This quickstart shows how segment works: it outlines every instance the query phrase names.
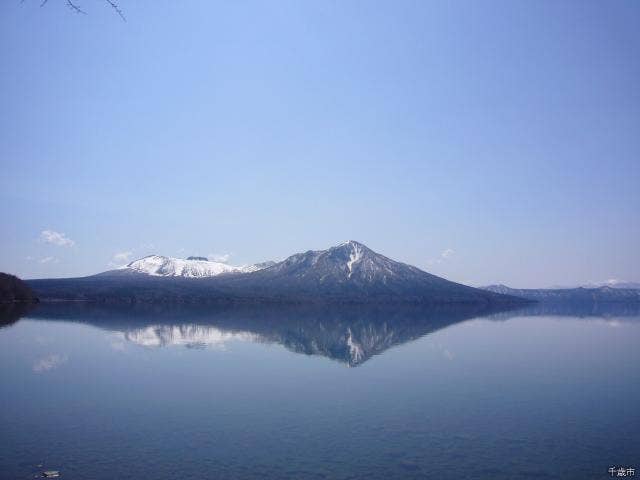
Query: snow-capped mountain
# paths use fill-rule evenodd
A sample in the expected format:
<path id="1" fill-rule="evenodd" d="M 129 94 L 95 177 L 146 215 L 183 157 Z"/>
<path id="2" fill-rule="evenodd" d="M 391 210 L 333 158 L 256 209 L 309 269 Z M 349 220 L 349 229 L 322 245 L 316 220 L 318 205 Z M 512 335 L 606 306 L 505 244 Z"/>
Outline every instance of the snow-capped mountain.
<path id="1" fill-rule="evenodd" d="M 247 273 L 256 271 L 274 264 L 274 262 L 264 262 L 259 264 L 240 266 L 235 266 L 224 263 L 209 260 L 205 257 L 191 257 L 184 259 L 155 255 L 152 255 L 136 260 L 121 269 L 156 276 L 183 277 L 212 277 L 228 273 Z"/>
<path id="2" fill-rule="evenodd" d="M 292 255 L 263 273 L 260 277 L 269 277 L 271 281 L 285 281 L 289 283 L 294 282 L 299 285 L 305 283 L 318 287 L 335 285 L 348 286 L 358 288 L 376 286 L 384 286 L 391 288 L 398 283 L 406 283 L 412 281 L 444 286 L 462 286 L 430 274 L 410 265 L 395 261 L 373 251 L 363 244 L 356 241 L 350 240 L 325 250 L 309 251 Z"/>
<path id="3" fill-rule="evenodd" d="M 269 268 L 251 274 L 228 277 L 219 287 L 230 293 L 252 294 L 273 298 L 295 297 L 304 300 L 322 298 L 340 302 L 368 302 L 391 302 L 398 301 L 424 303 L 488 303 L 505 301 L 509 298 L 449 281 L 407 264 L 395 261 L 375 252 L 363 244 L 356 241 L 351 240 L 325 250 L 309 251 L 293 255 Z"/>
<path id="4" fill-rule="evenodd" d="M 179 259 L 154 255 L 137 260 L 122 268 L 87 277 L 72 279 L 31 280 L 29 283 L 41 299 L 53 300 L 151 302 L 180 303 L 205 303 L 209 302 L 350 303 L 475 304 L 488 305 L 522 303 L 524 300 L 455 283 L 428 273 L 416 267 L 390 259 L 355 241 L 348 241 L 328 249 L 297 253 L 276 264 L 267 263 L 238 267 L 199 258 Z"/>

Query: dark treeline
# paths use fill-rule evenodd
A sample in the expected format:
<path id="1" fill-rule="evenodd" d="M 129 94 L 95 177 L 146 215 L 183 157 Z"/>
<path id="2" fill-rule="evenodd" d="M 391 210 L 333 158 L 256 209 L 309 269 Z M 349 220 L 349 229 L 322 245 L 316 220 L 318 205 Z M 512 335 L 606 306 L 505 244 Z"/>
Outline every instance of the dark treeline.
<path id="1" fill-rule="evenodd" d="M 32 303 L 37 302 L 37 298 L 31 288 L 24 282 L 17 277 L 12 275 L 0 272 L 0 303 L 4 304 L 19 303 Z"/>

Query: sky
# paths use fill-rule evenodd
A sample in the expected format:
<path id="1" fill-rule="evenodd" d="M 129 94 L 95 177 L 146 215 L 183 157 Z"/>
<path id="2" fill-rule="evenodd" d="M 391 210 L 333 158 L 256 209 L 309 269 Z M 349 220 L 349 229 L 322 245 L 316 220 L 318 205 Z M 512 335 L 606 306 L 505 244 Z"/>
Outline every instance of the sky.
<path id="1" fill-rule="evenodd" d="M 570 285 L 612 279 L 640 281 L 640 3 L 636 1 L 319 1 L 119 1 L 126 21 L 100 0 L 77 0 L 87 14 L 74 14 L 62 1 L 10 0 L 0 3 L 0 163 L 0 270 L 28 278 L 80 276 L 100 272 L 148 254 L 215 256 L 235 264 L 282 259 L 295 252 L 326 248 L 352 238 L 387 256 L 449 279 L 473 285 L 502 283 L 515 287 Z"/>

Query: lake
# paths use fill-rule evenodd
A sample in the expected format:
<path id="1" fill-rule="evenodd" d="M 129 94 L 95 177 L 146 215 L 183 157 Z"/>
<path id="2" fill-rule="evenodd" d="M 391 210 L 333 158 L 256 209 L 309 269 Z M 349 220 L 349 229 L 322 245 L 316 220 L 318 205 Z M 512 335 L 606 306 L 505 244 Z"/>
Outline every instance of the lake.
<path id="1" fill-rule="evenodd" d="M 418 479 L 611 478 L 610 467 L 640 468 L 640 317 L 637 307 L 530 307 L 521 311 L 489 312 L 471 309 L 275 308 L 221 308 L 40 306 L 22 315 L 7 316 L 0 331 L 0 434 L 0 478 L 29 479 L 45 470 L 60 470 L 62 479 L 206 479 Z"/>

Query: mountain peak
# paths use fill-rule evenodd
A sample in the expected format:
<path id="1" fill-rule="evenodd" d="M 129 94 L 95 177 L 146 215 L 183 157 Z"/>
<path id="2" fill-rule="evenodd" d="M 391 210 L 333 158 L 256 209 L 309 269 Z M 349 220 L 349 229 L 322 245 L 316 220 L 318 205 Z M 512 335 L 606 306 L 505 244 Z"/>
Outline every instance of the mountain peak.
<path id="1" fill-rule="evenodd" d="M 346 249 L 350 257 L 346 260 L 347 278 L 351 278 L 354 272 L 354 269 L 357 263 L 361 261 L 364 257 L 365 253 L 369 252 L 373 253 L 370 249 L 363 244 L 359 242 L 352 240 L 348 240 L 329 250 L 333 250 Z"/>
<path id="2" fill-rule="evenodd" d="M 387 290 L 392 283 L 413 277 L 417 275 L 430 275 L 416 268 L 390 259 L 373 251 L 363 244 L 354 240 L 350 240 L 324 250 L 311 250 L 293 255 L 275 266 L 273 272 L 293 278 L 304 283 L 323 285 L 334 285 L 337 289 L 341 285 L 348 285 L 352 288 L 362 289 L 374 284 L 380 285 L 383 290 Z"/>
<path id="3" fill-rule="evenodd" d="M 371 250 L 362 243 L 354 240 L 347 240 L 331 248 L 334 248 L 332 249 L 341 248 L 364 248 L 368 250 Z"/>

